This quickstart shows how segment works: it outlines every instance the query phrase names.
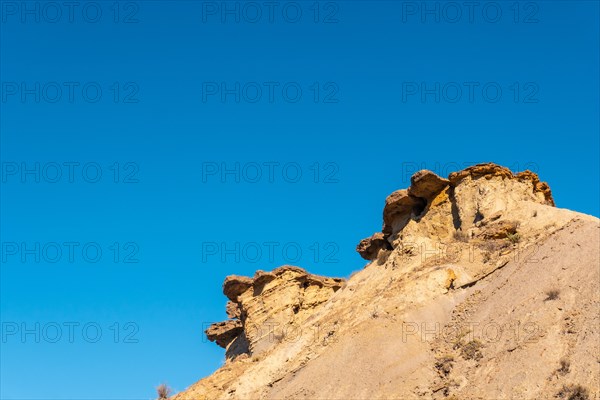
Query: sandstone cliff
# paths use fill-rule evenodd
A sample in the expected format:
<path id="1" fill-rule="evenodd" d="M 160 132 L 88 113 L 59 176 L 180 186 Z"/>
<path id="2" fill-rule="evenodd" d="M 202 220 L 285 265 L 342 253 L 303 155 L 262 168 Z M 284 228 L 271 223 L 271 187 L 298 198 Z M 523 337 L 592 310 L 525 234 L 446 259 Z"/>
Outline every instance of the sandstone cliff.
<path id="1" fill-rule="evenodd" d="M 600 399 L 600 226 L 597 218 L 555 207 L 550 188 L 529 171 L 516 174 L 495 164 L 480 164 L 442 178 L 427 170 L 413 175 L 410 188 L 392 193 L 385 201 L 382 231 L 360 242 L 356 249 L 370 264 L 347 280 L 314 276 L 297 267 L 283 266 L 269 273 L 260 271 L 252 278 L 228 276 L 223 289 L 230 301 L 227 306 L 228 320 L 209 327 L 207 337 L 226 349 L 226 365 L 177 395 L 173 399 L 594 399 Z"/>

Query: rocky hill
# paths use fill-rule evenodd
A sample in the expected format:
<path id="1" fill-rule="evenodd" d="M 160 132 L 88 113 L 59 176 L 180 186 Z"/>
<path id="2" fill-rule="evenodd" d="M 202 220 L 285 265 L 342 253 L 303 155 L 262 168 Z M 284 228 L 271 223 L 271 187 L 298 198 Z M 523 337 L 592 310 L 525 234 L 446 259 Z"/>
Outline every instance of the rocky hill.
<path id="1" fill-rule="evenodd" d="M 219 370 L 172 397 L 177 400 L 233 399 L 600 399 L 600 227 L 598 218 L 555 207 L 550 188 L 529 171 L 513 174 L 509 169 L 493 164 L 480 164 L 442 178 L 427 170 L 413 175 L 410 188 L 392 193 L 385 201 L 382 230 L 361 241 L 356 250 L 370 263 L 347 280 L 311 275 L 299 267 L 283 266 L 271 272 L 258 271 L 253 278 L 228 276 L 222 289 L 229 300 L 226 311 L 229 319 L 211 326 L 205 334 L 225 350 L 227 360 Z"/>

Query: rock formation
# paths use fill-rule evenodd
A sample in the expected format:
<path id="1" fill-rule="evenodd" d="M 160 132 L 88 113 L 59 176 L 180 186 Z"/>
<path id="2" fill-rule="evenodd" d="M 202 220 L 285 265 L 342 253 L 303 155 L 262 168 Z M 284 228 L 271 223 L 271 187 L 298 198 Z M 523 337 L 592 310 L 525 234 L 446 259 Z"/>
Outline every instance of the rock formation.
<path id="1" fill-rule="evenodd" d="M 231 360 L 239 356 L 258 355 L 267 350 L 290 331 L 309 317 L 318 307 L 329 299 L 344 283 L 343 279 L 322 277 L 310 274 L 301 268 L 290 266 L 284 266 L 269 272 L 257 271 L 253 278 L 234 276 L 227 277 L 223 285 L 223 293 L 230 300 L 226 307 L 229 320 L 211 325 L 205 332 L 209 340 L 226 349 L 226 357 Z"/>
<path id="2" fill-rule="evenodd" d="M 359 254 L 367 260 L 374 260 L 381 249 L 388 249 L 391 243 L 387 243 L 412 220 L 418 222 L 435 200 L 439 203 L 448 200 L 452 210 L 443 214 L 447 217 L 453 216 L 453 227 L 465 231 L 478 221 L 484 219 L 484 213 L 494 213 L 514 207 L 518 201 L 530 201 L 555 206 L 549 186 L 544 182 L 540 182 L 537 175 L 527 170 L 515 175 L 508 168 L 489 163 L 476 165 L 450 175 L 448 179 L 441 178 L 431 171 L 423 170 L 416 173 L 411 177 L 411 186 L 406 190 L 399 190 L 393 193 L 386 199 L 383 215 L 383 231 L 363 240 L 357 247 Z M 448 231 L 451 227 L 443 220 L 440 228 Z M 486 179 L 485 184 L 481 185 L 481 179 Z"/>
<path id="3" fill-rule="evenodd" d="M 384 249 L 391 250 L 392 248 L 383 232 L 374 233 L 371 237 L 361 240 L 357 246 L 356 251 L 360 254 L 362 258 L 368 260 L 372 260 L 376 258 L 380 250 Z"/>
<path id="4" fill-rule="evenodd" d="M 227 350 L 225 366 L 173 397 L 177 400 L 240 399 L 600 399 L 600 227 L 598 218 L 555 207 L 550 188 L 531 172 L 514 173 L 496 164 L 479 164 L 442 178 L 429 171 L 419 171 L 412 177 L 409 189 L 395 191 L 385 200 L 382 231 L 362 240 L 356 248 L 360 255 L 371 262 L 346 281 L 312 275 L 297 267 L 285 266 L 270 272 L 258 271 L 253 278 L 231 276 L 226 279 L 222 290 L 229 301 L 225 309 L 229 320 L 212 325 L 206 332 L 208 338 Z"/>

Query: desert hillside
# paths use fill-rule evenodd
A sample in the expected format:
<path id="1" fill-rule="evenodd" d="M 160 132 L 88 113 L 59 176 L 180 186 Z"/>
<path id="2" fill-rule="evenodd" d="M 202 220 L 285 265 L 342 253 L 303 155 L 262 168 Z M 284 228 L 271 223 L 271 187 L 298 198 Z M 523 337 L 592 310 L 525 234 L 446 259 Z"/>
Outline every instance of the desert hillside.
<path id="1" fill-rule="evenodd" d="M 424 170 L 413 175 L 409 189 L 392 192 L 385 201 L 382 230 L 361 241 L 356 250 L 370 263 L 347 280 L 317 276 L 295 266 L 283 266 L 270 272 L 258 271 L 254 277 L 229 276 L 222 287 L 229 301 L 226 308 L 228 320 L 212 325 L 206 332 L 209 339 L 226 350 L 224 366 L 172 398 L 176 400 L 233 399 L 600 399 L 600 227 L 598 218 L 555 207 L 550 188 L 529 171 L 516 174 L 496 164 L 479 164 L 443 178 Z"/>

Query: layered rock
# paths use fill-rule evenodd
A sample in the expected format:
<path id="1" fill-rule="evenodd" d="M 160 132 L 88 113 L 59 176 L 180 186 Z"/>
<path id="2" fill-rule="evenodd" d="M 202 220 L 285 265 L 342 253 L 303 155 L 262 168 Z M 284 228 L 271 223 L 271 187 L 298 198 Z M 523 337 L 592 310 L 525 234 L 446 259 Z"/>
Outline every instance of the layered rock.
<path id="1" fill-rule="evenodd" d="M 535 399 L 564 398 L 569 389 L 588 394 L 590 399 L 600 399 L 600 324 L 598 283 L 600 279 L 600 226 L 597 218 L 555 207 L 549 187 L 529 171 L 517 174 L 494 164 L 479 164 L 443 179 L 426 170 L 413 175 L 409 189 L 395 192 L 386 199 L 383 230 L 360 242 L 357 249 L 363 258 L 377 260 L 351 275 L 347 281 L 311 275 L 300 268 L 286 266 L 270 272 L 258 271 L 253 278 L 235 276 L 227 278 L 224 285 L 229 320 L 211 326 L 207 331 L 209 338 L 226 348 L 227 362 L 215 372 L 174 397 L 178 400 L 239 399 L 347 399 L 352 398 L 453 399 Z"/>
<path id="2" fill-rule="evenodd" d="M 231 342 L 243 332 L 242 322 L 238 320 L 231 319 L 226 321 L 213 324 L 205 331 L 206 335 L 209 340 L 217 343 L 220 347 L 227 348 Z"/>
<path id="3" fill-rule="evenodd" d="M 328 278 L 310 274 L 301 268 L 290 266 L 282 266 L 270 272 L 257 271 L 253 278 L 238 276 L 228 276 L 223 283 L 223 292 L 229 300 L 226 309 L 229 320 L 211 325 L 206 331 L 207 338 L 226 349 L 226 356 L 231 359 L 243 354 L 256 355 L 267 350 L 285 335 L 286 331 L 302 322 L 334 293 L 341 288 L 345 280 L 337 278 Z"/>
<path id="4" fill-rule="evenodd" d="M 535 195 L 540 203 L 555 206 L 551 191 L 547 183 L 540 181 L 538 175 L 531 171 L 527 170 L 514 174 L 507 168 L 491 163 L 478 164 L 457 172 L 449 174 L 449 181 L 455 186 L 466 178 L 477 179 L 481 178 L 490 179 L 497 178 L 514 180 L 522 182 L 527 181 L 531 183 L 532 189 L 531 193 Z"/>
<path id="5" fill-rule="evenodd" d="M 526 208 L 531 208 L 531 204 L 540 204 L 548 206 L 555 206 L 548 184 L 539 181 L 538 176 L 533 172 L 525 171 L 515 175 L 509 169 L 493 164 L 479 164 L 462 171 L 450 174 L 449 179 L 454 189 L 453 196 L 456 209 L 456 214 L 460 227 L 464 231 L 474 227 L 476 223 L 494 215 L 507 215 Z"/>
<path id="6" fill-rule="evenodd" d="M 238 296 L 244 292 L 253 285 L 253 279 L 241 276 L 234 275 L 226 277 L 226 278 L 223 284 L 223 292 L 228 299 L 233 302 L 237 302 Z"/>
<path id="7" fill-rule="evenodd" d="M 514 174 L 507 168 L 491 163 L 475 165 L 459 172 L 451 173 L 446 180 L 427 170 L 418 171 L 411 178 L 410 188 L 395 191 L 386 198 L 383 214 L 383 227 L 381 232 L 361 241 L 357 247 L 359 254 L 367 260 L 375 259 L 380 249 L 397 246 L 402 239 L 427 238 L 438 240 L 444 240 L 458 232 L 467 237 L 479 234 L 469 231 L 479 226 L 479 222 L 492 215 L 506 215 L 523 207 L 523 203 L 533 203 L 554 206 L 551 190 L 545 182 L 541 182 L 536 174 L 530 171 L 526 171 Z"/>

